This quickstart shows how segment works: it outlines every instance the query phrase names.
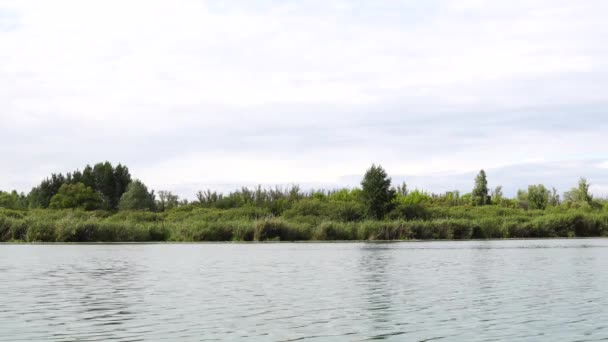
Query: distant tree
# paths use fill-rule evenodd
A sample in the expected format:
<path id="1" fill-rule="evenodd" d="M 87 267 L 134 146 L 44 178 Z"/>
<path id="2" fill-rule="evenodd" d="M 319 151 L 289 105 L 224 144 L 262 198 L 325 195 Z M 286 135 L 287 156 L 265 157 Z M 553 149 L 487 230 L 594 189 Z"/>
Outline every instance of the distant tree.
<path id="1" fill-rule="evenodd" d="M 208 189 L 204 191 L 198 191 L 196 195 L 198 204 L 202 206 L 209 207 L 214 205 L 223 199 L 223 195 L 214 191 Z M 245 198 L 241 197 L 241 200 L 247 201 L 248 200 L 253 202 L 255 198 L 254 194 L 249 192 L 249 190 L 243 187 L 243 192 L 240 193 L 244 195 L 249 195 L 250 197 Z"/>
<path id="2" fill-rule="evenodd" d="M 489 204 L 488 188 L 486 174 L 484 170 L 481 170 L 475 179 L 475 185 L 473 190 L 471 194 L 472 202 L 473 205 L 477 205 L 481 206 L 484 205 Z"/>
<path id="3" fill-rule="evenodd" d="M 498 185 L 492 192 L 491 197 L 493 203 L 496 204 L 501 204 L 503 197 L 502 186 Z"/>
<path id="4" fill-rule="evenodd" d="M 548 206 L 551 194 L 547 188 L 544 185 L 540 184 L 538 185 L 530 185 L 528 188 L 527 197 L 528 201 L 528 205 L 530 209 L 537 209 L 544 210 Z"/>
<path id="5" fill-rule="evenodd" d="M 158 198 L 159 198 L 156 203 L 157 210 L 162 211 L 170 210 L 171 209 L 176 207 L 180 205 L 179 198 L 178 196 L 173 194 L 169 191 L 158 191 Z"/>
<path id="6" fill-rule="evenodd" d="M 155 210 L 155 198 L 154 191 L 149 192 L 146 186 L 139 180 L 135 180 L 128 185 L 127 190 L 122 196 L 119 203 L 119 210 Z"/>
<path id="7" fill-rule="evenodd" d="M 593 198 L 589 191 L 590 185 L 585 178 L 580 178 L 577 188 L 574 188 L 564 194 L 564 201 L 570 203 L 583 203 L 592 204 Z"/>
<path id="8" fill-rule="evenodd" d="M 114 210 L 118 208 L 118 204 L 122 195 L 123 195 L 131 181 L 131 177 L 128 168 L 119 164 L 114 168 L 111 163 L 107 161 L 103 163 L 97 163 L 92 167 L 87 165 L 83 171 L 81 177 L 84 184 L 99 192 L 103 201 L 104 208 L 110 210 Z"/>
<path id="9" fill-rule="evenodd" d="M 52 174 L 51 177 L 44 180 L 29 193 L 28 198 L 31 207 L 40 208 L 48 208 L 51 198 L 58 193 L 60 187 L 64 184 L 74 184 L 81 183 L 99 193 L 102 200 L 102 208 L 109 210 L 116 210 L 121 197 L 131 180 L 128 168 L 119 164 L 114 168 L 110 162 L 96 163 L 94 167 L 87 165 L 82 172 L 77 170 L 64 176 L 63 174 Z"/>
<path id="10" fill-rule="evenodd" d="M 370 169 L 367 170 L 361 183 L 362 187 L 361 197 L 367 210 L 368 216 L 377 219 L 381 219 L 391 208 L 391 204 L 395 196 L 395 191 L 391 187 L 391 180 L 384 169 L 379 164 L 378 166 L 372 165 Z"/>
<path id="11" fill-rule="evenodd" d="M 52 174 L 51 177 L 44 180 L 37 186 L 32 189 L 28 195 L 28 200 L 31 207 L 36 208 L 48 208 L 51 199 L 59 190 L 61 186 L 67 182 L 66 178 L 61 174 Z"/>
<path id="12" fill-rule="evenodd" d="M 401 184 L 396 187 L 396 193 L 401 196 L 407 196 L 409 191 L 408 192 L 408 188 L 406 182 L 402 182 Z"/>
<path id="13" fill-rule="evenodd" d="M 82 183 L 76 183 L 74 184 L 63 184 L 60 188 L 57 194 L 52 197 L 50 203 L 49 208 L 55 209 L 76 208 L 80 208 L 86 210 L 93 210 L 98 209 L 102 206 L 101 196 L 91 188 L 86 186 Z"/>
<path id="14" fill-rule="evenodd" d="M 530 208 L 529 207 L 528 193 L 527 190 L 523 190 L 519 189 L 517 193 L 517 202 L 520 207 L 526 209 Z"/>
<path id="15" fill-rule="evenodd" d="M 549 206 L 559 206 L 561 203 L 560 196 L 558 193 L 556 188 L 554 186 L 551 191 L 551 193 L 549 197 Z"/>
<path id="16" fill-rule="evenodd" d="M 439 205 L 456 206 L 461 204 L 461 199 L 460 192 L 456 190 L 452 191 L 447 191 L 441 194 L 437 194 L 433 193 L 429 195 L 425 194 L 429 198 L 430 204 L 435 205 Z M 410 199 L 412 197 L 417 193 L 421 193 L 417 190 L 414 190 L 404 198 L 402 197 L 397 199 L 401 203 L 406 203 L 411 202 Z"/>
<path id="17" fill-rule="evenodd" d="M 23 193 L 19 194 L 14 189 L 11 193 L 7 192 L 0 191 L 0 208 L 17 209 L 26 209 L 28 206 L 28 202 L 27 198 Z"/>

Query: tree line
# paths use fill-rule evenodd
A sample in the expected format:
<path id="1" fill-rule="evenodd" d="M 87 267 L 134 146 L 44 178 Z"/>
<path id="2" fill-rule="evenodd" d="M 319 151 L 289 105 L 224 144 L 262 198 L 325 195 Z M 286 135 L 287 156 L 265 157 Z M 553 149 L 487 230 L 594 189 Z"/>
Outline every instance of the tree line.
<path id="1" fill-rule="evenodd" d="M 247 187 L 225 194 L 210 190 L 198 191 L 195 201 L 180 200 L 178 196 L 166 190 L 156 193 L 139 180 L 133 179 L 127 166 L 119 164 L 114 166 L 109 162 L 104 162 L 65 174 L 52 174 L 31 190 L 28 194 L 0 191 L 0 207 L 12 209 L 63 209 L 76 208 L 88 211 L 95 210 L 115 211 L 128 210 L 144 210 L 162 212 L 176 208 L 189 206 L 225 209 L 244 207 L 257 207 L 268 209 L 274 216 L 280 216 L 284 211 L 301 202 L 300 208 L 312 202 L 339 202 L 345 216 L 355 219 L 366 218 L 379 220 L 389 216 L 393 218 L 423 218 L 425 206 L 485 206 L 489 205 L 536 210 L 544 210 L 550 207 L 564 206 L 571 207 L 608 208 L 605 200 L 593 198 L 589 190 L 590 185 L 584 177 L 580 179 L 577 186 L 560 196 L 555 188 L 550 189 L 541 184 L 531 185 L 526 189 L 519 190 L 515 199 L 503 196 L 501 185 L 489 190 L 486 172 L 482 169 L 474 179 L 472 191 L 462 195 L 457 191 L 434 194 L 419 190 L 409 191 L 406 182 L 395 186 L 385 170 L 379 165 L 373 165 L 366 171 L 359 188 L 347 189 L 302 191 L 299 186 L 267 188 L 257 187 L 252 189 Z"/>

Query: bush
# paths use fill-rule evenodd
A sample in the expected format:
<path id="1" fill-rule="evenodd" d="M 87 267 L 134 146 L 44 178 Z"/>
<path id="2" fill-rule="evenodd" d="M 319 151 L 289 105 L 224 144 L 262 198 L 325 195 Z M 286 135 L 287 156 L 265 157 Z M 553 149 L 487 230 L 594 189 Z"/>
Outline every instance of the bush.
<path id="1" fill-rule="evenodd" d="M 232 238 L 232 229 L 226 224 L 214 222 L 201 222 L 197 223 L 193 223 L 187 224 L 179 228 L 179 235 L 183 240 L 190 241 L 230 241 Z"/>
<path id="2" fill-rule="evenodd" d="M 0 216 L 0 241 L 16 241 L 20 240 L 22 241 L 26 240 L 27 230 L 26 222 L 22 219 L 10 217 L 6 217 Z"/>
<path id="3" fill-rule="evenodd" d="M 387 215 L 388 219 L 393 220 L 403 220 L 426 219 L 429 217 L 429 212 L 423 204 L 415 203 L 417 204 L 399 204 Z"/>
<path id="4" fill-rule="evenodd" d="M 272 218 L 274 219 L 269 219 L 259 220 L 255 222 L 254 231 L 254 241 L 265 241 L 270 240 L 285 241 L 308 240 L 312 237 L 311 229 L 301 224 L 291 223 L 278 219 Z"/>
<path id="5" fill-rule="evenodd" d="M 353 240 L 357 239 L 357 231 L 355 223 L 349 223 L 337 222 L 327 221 L 329 222 L 324 222 L 317 226 L 314 230 L 312 237 L 313 240 Z"/>
<path id="6" fill-rule="evenodd" d="M 412 238 L 412 234 L 408 225 L 403 221 L 365 221 L 358 225 L 358 231 L 357 238 L 361 240 L 403 240 Z"/>
<path id="7" fill-rule="evenodd" d="M 54 242 L 56 241 L 54 224 L 52 222 L 36 221 L 28 221 L 27 226 L 26 241 L 31 242 Z"/>

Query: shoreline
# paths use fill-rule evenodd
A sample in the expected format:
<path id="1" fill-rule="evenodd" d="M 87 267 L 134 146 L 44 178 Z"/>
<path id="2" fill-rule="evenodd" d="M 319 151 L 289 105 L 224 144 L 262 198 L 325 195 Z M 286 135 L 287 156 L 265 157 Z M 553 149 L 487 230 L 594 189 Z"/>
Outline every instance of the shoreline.
<path id="1" fill-rule="evenodd" d="M 126 241 L 122 242 L 118 241 L 80 242 L 48 242 L 42 241 L 38 242 L 18 241 L 1 241 L 0 246 L 5 245 L 196 245 L 200 244 L 223 245 L 241 245 L 280 244 L 383 244 L 416 243 L 451 242 L 459 243 L 460 242 L 481 242 L 510 241 L 536 241 L 559 240 L 608 240 L 608 236 L 598 236 L 596 237 L 556 237 L 514 238 L 501 238 L 479 239 L 428 239 L 424 240 L 420 239 L 388 240 L 307 240 L 285 241 L 130 241 Z"/>

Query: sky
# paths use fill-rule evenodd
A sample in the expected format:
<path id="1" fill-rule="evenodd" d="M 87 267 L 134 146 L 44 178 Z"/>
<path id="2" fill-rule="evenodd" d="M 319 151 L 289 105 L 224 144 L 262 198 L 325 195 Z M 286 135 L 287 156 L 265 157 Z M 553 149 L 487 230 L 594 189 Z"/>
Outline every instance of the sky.
<path id="1" fill-rule="evenodd" d="M 357 187 L 364 172 L 372 163 L 381 164 L 396 182 L 406 181 L 410 187 L 439 192 L 451 190 L 470 191 L 475 173 L 484 168 L 491 188 L 500 184 L 509 196 L 528 185 L 541 183 L 564 192 L 577 184 L 578 177 L 588 177 L 595 195 L 608 197 L 608 42 L 608 1 L 519 0 L 507 1 L 458 0 L 399 1 L 323 0 L 236 0 L 232 1 L 148 0 L 0 0 L 0 190 L 28 191 L 52 172 L 68 172 L 101 161 L 126 164 L 133 175 L 155 190 L 169 190 L 190 199 L 198 189 L 232 190 L 241 186 L 299 184 L 306 188 Z"/>

